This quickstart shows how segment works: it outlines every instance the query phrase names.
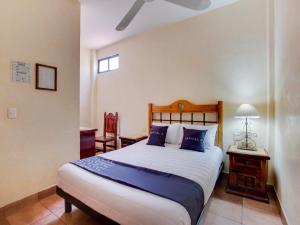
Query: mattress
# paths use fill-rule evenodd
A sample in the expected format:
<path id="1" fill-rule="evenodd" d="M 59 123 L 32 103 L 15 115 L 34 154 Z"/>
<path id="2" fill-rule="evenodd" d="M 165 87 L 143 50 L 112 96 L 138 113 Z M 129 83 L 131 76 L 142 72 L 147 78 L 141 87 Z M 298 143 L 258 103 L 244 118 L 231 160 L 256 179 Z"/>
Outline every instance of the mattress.
<path id="1" fill-rule="evenodd" d="M 183 206 L 178 203 L 150 193 L 111 181 L 93 174 L 74 165 L 69 163 L 62 166 L 58 172 L 58 186 L 66 192 L 79 200 L 103 215 L 121 224 L 128 225 L 191 225 L 191 220 L 189 214 Z M 161 147 L 146 145 L 146 140 L 127 147 L 101 155 L 103 157 L 109 159 L 173 174 L 187 178 L 200 184 L 203 188 L 206 204 L 212 192 L 219 173 L 219 169 L 223 159 L 223 152 L 217 147 L 213 147 L 204 153 L 179 149 L 179 145 L 166 145 L 166 147 Z"/>

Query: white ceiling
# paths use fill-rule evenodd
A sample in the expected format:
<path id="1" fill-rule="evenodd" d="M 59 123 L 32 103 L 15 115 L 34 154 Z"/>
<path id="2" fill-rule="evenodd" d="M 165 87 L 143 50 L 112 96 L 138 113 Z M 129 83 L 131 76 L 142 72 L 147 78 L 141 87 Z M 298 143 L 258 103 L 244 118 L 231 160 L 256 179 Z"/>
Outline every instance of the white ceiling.
<path id="1" fill-rule="evenodd" d="M 81 46 L 86 48 L 95 49 L 103 48 L 103 47 L 114 43 L 126 38 L 143 32 L 152 29 L 183 20 L 198 15 L 206 11 L 195 11 L 181 7 L 163 0 L 156 0 L 152 2 L 146 3 L 128 27 L 123 31 L 116 31 L 115 28 L 131 7 L 136 0 L 80 0 L 81 6 Z M 208 11 L 230 4 L 239 0 L 211 0 L 212 3 Z"/>

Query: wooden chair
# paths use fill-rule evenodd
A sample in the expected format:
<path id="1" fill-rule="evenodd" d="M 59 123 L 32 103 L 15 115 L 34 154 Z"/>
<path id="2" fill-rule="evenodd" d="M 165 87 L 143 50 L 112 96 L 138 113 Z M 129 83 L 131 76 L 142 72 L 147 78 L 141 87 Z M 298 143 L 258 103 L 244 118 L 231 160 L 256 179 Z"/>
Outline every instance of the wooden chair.
<path id="1" fill-rule="evenodd" d="M 101 149 L 104 153 L 107 151 L 107 147 L 114 148 L 112 149 L 117 149 L 117 141 L 118 115 L 117 111 L 115 115 L 112 113 L 108 113 L 108 115 L 105 111 L 104 116 L 104 123 L 103 136 L 96 137 L 96 142 L 102 143 L 103 145 L 103 149 Z M 110 142 L 114 143 L 110 145 L 106 144 L 108 143 Z M 97 150 L 100 150 L 98 147 Z"/>

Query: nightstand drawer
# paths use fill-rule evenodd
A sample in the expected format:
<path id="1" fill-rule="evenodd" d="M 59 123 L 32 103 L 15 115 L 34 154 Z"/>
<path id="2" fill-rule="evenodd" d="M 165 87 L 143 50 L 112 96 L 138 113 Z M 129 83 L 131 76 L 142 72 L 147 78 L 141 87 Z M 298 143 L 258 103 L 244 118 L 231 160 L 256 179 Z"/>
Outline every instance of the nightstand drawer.
<path id="1" fill-rule="evenodd" d="M 260 169 L 255 168 L 251 168 L 242 166 L 234 165 L 236 166 L 231 166 L 229 171 L 232 172 L 240 173 L 243 174 L 253 176 L 258 176 L 258 178 L 261 174 L 261 173 Z"/>
<path id="2" fill-rule="evenodd" d="M 231 158 L 230 171 L 247 174 L 248 175 L 259 176 L 261 172 L 261 160 L 257 159 L 252 159 L 236 156 L 235 156 Z"/>
<path id="3" fill-rule="evenodd" d="M 235 158 L 234 156 L 234 166 L 237 167 L 242 167 L 255 168 L 260 169 L 261 167 L 261 160 L 257 159 L 252 159 L 241 157 L 236 156 Z"/>
<path id="4" fill-rule="evenodd" d="M 237 183 L 236 183 L 238 187 L 249 189 L 260 189 L 260 183 L 256 176 L 251 176 L 243 174 L 239 174 L 238 172 L 237 177 Z"/>

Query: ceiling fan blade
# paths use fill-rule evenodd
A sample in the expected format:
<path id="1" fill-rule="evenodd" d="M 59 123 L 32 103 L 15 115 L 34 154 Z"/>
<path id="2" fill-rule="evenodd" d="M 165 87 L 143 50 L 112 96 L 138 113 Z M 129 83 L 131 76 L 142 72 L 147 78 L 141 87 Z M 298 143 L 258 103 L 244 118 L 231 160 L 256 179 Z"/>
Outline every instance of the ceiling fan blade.
<path id="1" fill-rule="evenodd" d="M 187 8 L 194 10 L 204 10 L 208 8 L 211 4 L 211 0 L 164 0 L 174 4 Z"/>
<path id="2" fill-rule="evenodd" d="M 116 28 L 117 31 L 121 31 L 125 29 L 130 23 L 137 14 L 142 7 L 145 3 L 145 1 L 143 0 L 136 0 L 136 1 L 128 12 Z"/>

